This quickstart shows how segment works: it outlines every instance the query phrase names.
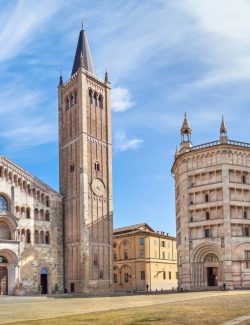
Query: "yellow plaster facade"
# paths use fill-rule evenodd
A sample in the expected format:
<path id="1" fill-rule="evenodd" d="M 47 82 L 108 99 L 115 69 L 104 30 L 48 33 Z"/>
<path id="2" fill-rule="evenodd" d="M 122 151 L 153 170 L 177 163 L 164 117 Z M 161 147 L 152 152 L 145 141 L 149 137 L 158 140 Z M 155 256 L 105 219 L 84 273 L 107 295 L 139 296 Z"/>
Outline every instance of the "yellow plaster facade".
<path id="1" fill-rule="evenodd" d="M 116 229 L 115 228 L 113 234 L 114 271 L 114 291 L 130 291 L 134 292 L 139 291 L 146 291 L 148 286 L 148 291 L 163 290 L 170 290 L 177 288 L 177 268 L 176 253 L 176 239 L 163 232 L 155 232 L 151 227 L 146 224 L 140 224 Z"/>

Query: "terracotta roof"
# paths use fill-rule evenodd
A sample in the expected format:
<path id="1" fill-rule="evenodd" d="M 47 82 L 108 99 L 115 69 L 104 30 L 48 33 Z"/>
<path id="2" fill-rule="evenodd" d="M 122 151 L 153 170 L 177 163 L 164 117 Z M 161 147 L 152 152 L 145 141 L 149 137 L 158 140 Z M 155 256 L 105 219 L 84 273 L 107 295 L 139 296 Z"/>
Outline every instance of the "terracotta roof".
<path id="1" fill-rule="evenodd" d="M 146 227 L 150 230 L 148 231 L 154 232 L 154 231 L 148 224 L 144 223 L 139 223 L 141 224 L 137 224 L 129 226 L 118 228 L 117 228 L 113 230 L 114 234 L 125 232 L 128 232 L 138 230 L 142 230 L 139 228 Z"/>

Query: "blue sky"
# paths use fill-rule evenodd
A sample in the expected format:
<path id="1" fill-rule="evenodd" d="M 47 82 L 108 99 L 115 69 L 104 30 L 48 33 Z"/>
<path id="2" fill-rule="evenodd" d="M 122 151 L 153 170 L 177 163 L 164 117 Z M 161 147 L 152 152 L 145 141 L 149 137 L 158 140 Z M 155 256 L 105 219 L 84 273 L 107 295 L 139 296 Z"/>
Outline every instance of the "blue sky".
<path id="1" fill-rule="evenodd" d="M 249 127 L 250 75 L 250 3 L 246 0 L 174 0 L 123 1 L 102 0 L 28 0 L 0 0 L 0 154 L 6 156 L 53 187 L 58 190 L 57 89 L 60 68 L 66 81 L 70 74 L 82 19 L 86 29 L 97 74 L 102 78 L 107 67 L 113 87 L 112 103 L 114 214 L 114 225 L 118 227 L 134 223 L 147 222 L 155 229 L 175 234 L 175 216 L 174 181 L 170 171 L 176 146 L 180 141 L 179 130 L 186 110 L 193 132 L 193 143 L 197 144 L 218 139 L 221 115 L 224 114 L 230 138 L 250 142 Z"/>

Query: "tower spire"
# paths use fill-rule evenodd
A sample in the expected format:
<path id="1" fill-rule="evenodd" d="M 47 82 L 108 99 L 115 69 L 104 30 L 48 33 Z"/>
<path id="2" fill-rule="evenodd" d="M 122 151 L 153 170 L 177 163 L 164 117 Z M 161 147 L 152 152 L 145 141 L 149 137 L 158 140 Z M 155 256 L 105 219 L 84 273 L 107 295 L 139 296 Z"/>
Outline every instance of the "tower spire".
<path id="1" fill-rule="evenodd" d="M 105 74 L 105 80 L 104 78 L 105 82 L 109 83 L 109 78 L 107 68 Z"/>
<path id="2" fill-rule="evenodd" d="M 93 63 L 92 57 L 89 46 L 86 32 L 83 28 L 83 21 L 82 24 L 82 28 L 79 34 L 78 42 L 74 60 L 71 76 L 75 74 L 78 70 L 79 66 L 80 66 L 81 54 L 82 52 L 83 66 L 85 69 L 93 74 L 96 74 L 95 71 Z"/>
<path id="3" fill-rule="evenodd" d="M 220 129 L 220 142 L 223 143 L 227 143 L 228 139 L 227 132 L 227 128 L 225 124 L 224 117 L 222 114 L 222 119 Z"/>
<path id="4" fill-rule="evenodd" d="M 191 137 L 192 131 L 189 125 L 186 112 L 185 111 L 183 123 L 181 129 L 180 128 L 181 136 L 181 148 L 190 148 L 192 145 L 191 141 Z"/>
<path id="5" fill-rule="evenodd" d="M 226 134 L 227 133 L 227 129 L 224 121 L 224 117 L 222 114 L 222 118 L 220 130 L 220 134 L 225 133 Z"/>
<path id="6" fill-rule="evenodd" d="M 63 81 L 62 72 L 60 68 L 60 73 L 59 82 L 59 86 L 63 86 Z"/>

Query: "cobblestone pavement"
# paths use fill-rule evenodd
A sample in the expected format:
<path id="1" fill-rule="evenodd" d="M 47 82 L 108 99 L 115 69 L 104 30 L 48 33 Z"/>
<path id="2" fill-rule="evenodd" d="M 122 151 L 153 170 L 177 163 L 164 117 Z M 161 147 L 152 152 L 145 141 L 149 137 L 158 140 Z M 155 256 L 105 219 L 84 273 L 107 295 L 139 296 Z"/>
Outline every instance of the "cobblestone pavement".
<path id="1" fill-rule="evenodd" d="M 125 308 L 131 307 L 144 306 L 164 303 L 168 303 L 212 297 L 217 297 L 227 295 L 239 295 L 250 294 L 250 290 L 241 291 L 235 290 L 226 292 L 219 291 L 199 292 L 176 293 L 170 294 L 146 295 L 130 295 L 107 297 L 73 297 L 73 298 L 34 296 L 36 297 L 22 297 L 0 296 L 0 324 L 9 323 L 16 321 L 36 319 L 42 319 L 60 316 L 87 313 Z"/>

